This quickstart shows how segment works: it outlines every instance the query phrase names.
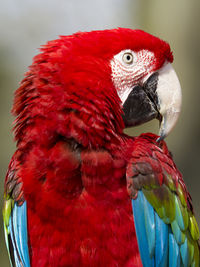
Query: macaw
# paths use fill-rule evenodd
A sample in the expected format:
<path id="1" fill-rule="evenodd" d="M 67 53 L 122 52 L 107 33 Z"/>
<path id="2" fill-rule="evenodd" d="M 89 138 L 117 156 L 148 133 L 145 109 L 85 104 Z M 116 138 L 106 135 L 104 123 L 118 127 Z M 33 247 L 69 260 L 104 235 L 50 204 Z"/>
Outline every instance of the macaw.
<path id="1" fill-rule="evenodd" d="M 9 253 L 11 265 L 18 267 L 65 267 L 70 266 L 105 267 L 109 266 L 130 267 L 168 266 L 173 267 L 199 266 L 199 230 L 194 215 L 191 197 L 163 139 L 167 136 L 174 126 L 179 116 L 181 108 L 181 86 L 172 65 L 173 57 L 169 44 L 164 41 L 141 30 L 119 28 L 108 30 L 76 33 L 70 36 L 62 36 L 58 39 L 49 42 L 41 48 L 41 53 L 34 57 L 33 62 L 16 92 L 12 112 L 16 117 L 14 130 L 17 148 L 11 160 L 6 177 L 3 213 L 6 243 Z M 127 127 L 139 125 L 155 118 L 160 122 L 159 136 L 151 133 L 144 133 L 137 137 L 128 136 L 122 131 Z"/>

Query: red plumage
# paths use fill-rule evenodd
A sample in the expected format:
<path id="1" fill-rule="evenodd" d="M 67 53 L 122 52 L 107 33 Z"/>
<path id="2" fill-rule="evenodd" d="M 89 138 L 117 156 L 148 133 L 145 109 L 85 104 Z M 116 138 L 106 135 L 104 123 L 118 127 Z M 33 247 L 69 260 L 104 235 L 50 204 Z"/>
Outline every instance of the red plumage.
<path id="1" fill-rule="evenodd" d="M 131 157 L 135 139 L 123 134 L 124 124 L 121 116 L 122 112 L 121 103 L 113 84 L 111 76 L 110 61 L 114 55 L 124 49 L 131 49 L 135 51 L 146 49 L 155 53 L 154 70 L 159 69 L 167 59 L 171 63 L 173 58 L 168 44 L 140 30 L 116 29 L 117 30 L 97 31 L 90 33 L 78 33 L 71 36 L 63 36 L 57 40 L 49 42 L 41 48 L 41 54 L 35 57 L 31 66 L 15 95 L 13 114 L 17 116 L 15 130 L 15 137 L 17 141 L 17 151 L 14 157 L 14 161 L 17 165 L 17 175 L 22 181 L 24 198 L 27 202 L 28 212 L 28 226 L 31 266 L 49 267 L 74 266 L 142 266 L 137 243 L 132 214 L 131 201 L 128 194 L 125 174 L 128 161 Z M 158 145 L 150 142 L 145 142 L 141 137 L 141 150 L 147 150 Z M 170 169 L 171 159 L 165 145 L 162 150 L 164 161 L 168 160 Z M 147 158 L 150 164 L 154 164 L 151 158 Z"/>

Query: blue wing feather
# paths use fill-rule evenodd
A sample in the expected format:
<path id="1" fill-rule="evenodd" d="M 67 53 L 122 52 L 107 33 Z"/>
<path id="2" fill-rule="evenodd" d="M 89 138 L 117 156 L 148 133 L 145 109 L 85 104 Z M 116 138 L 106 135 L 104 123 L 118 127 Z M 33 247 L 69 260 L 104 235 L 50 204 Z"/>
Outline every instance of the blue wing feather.
<path id="1" fill-rule="evenodd" d="M 179 247 L 175 239 L 175 237 L 171 231 L 170 230 L 169 237 L 169 266 L 172 267 L 180 267 L 181 265 L 180 258 L 180 254 Z"/>
<path id="2" fill-rule="evenodd" d="M 15 262 L 16 267 L 30 267 L 30 263 L 28 245 L 27 221 L 27 211 L 26 202 L 25 202 L 20 206 L 18 206 L 15 202 L 9 221 L 9 229 L 11 237 L 14 252 L 14 256 Z"/>
<path id="3" fill-rule="evenodd" d="M 20 248 L 21 251 L 23 251 L 23 255 L 24 263 L 29 263 L 30 266 L 29 259 L 28 241 L 27 224 L 27 213 L 26 202 L 24 202 L 24 204 L 20 207 L 19 208 L 19 216 L 17 216 L 18 220 L 19 230 Z"/>
<path id="4" fill-rule="evenodd" d="M 182 233 L 176 220 L 174 220 L 171 224 L 173 235 L 174 233 L 175 238 L 177 243 L 180 244 L 184 243 L 185 239 L 186 238 L 184 233 Z"/>
<path id="5" fill-rule="evenodd" d="M 164 267 L 168 266 L 168 243 L 169 227 L 168 225 L 164 223 L 162 219 L 155 213 L 156 229 L 156 237 L 155 256 L 155 266 L 158 267 Z"/>
<path id="6" fill-rule="evenodd" d="M 175 211 L 176 220 L 181 230 L 184 231 L 187 229 L 188 225 L 188 218 L 185 223 L 184 222 L 182 214 L 180 208 L 178 201 L 178 199 L 179 198 L 175 197 L 175 205 L 176 213 Z M 189 217 L 187 217 L 186 215 L 185 219 Z"/>
<path id="7" fill-rule="evenodd" d="M 187 266 L 188 266 L 189 260 L 188 250 L 187 243 L 187 238 L 186 238 L 184 243 L 181 245 L 180 249 L 183 265 L 184 263 L 184 267 Z"/>
<path id="8" fill-rule="evenodd" d="M 150 204 L 143 195 L 143 199 L 144 203 L 143 202 L 144 207 L 145 225 L 147 235 L 147 239 L 148 243 L 150 257 L 152 258 L 154 254 L 155 250 L 155 242 L 156 238 L 155 229 L 155 215 L 153 207 Z"/>
<path id="9" fill-rule="evenodd" d="M 166 266 L 174 267 L 189 266 L 187 239 L 179 248 L 176 238 L 172 232 L 170 224 L 166 224 L 158 215 L 157 213 L 151 205 L 147 200 L 142 191 L 138 191 L 137 198 L 132 200 L 133 213 L 138 244 L 142 262 L 144 267 L 150 266 L 155 267 L 168 267 Z M 180 237 L 177 231 L 178 239 L 182 241 Z"/>
<path id="10" fill-rule="evenodd" d="M 150 250 L 148 244 L 148 239 L 146 231 L 145 223 L 144 204 L 145 199 L 142 192 L 138 191 L 138 195 L 136 199 L 134 200 L 132 200 L 132 204 L 134 217 L 135 227 L 138 240 L 138 244 L 141 257 L 142 261 L 144 267 L 153 267 L 154 265 L 154 257 L 150 257 L 150 255 L 149 251 L 152 251 L 152 247 Z M 150 214 L 152 212 L 151 211 L 148 213 Z M 152 206 L 149 210 L 152 208 L 153 210 Z"/>
<path id="11" fill-rule="evenodd" d="M 199 257 L 200 253 L 198 241 L 199 237 L 199 230 L 194 215 L 190 196 L 187 190 L 181 175 L 174 163 L 167 148 L 165 143 L 157 143 L 157 137 L 151 134 L 143 134 L 135 139 L 132 154 L 126 170 L 127 190 L 132 200 L 132 206 L 136 233 L 140 255 L 143 266 L 178 267 L 186 267 L 195 266 L 199 267 Z"/>

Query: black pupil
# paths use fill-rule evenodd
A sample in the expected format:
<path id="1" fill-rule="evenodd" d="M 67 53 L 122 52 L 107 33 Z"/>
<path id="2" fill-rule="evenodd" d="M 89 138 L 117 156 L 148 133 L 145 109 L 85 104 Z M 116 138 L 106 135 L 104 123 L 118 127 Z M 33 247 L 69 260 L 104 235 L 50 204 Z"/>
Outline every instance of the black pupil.
<path id="1" fill-rule="evenodd" d="M 129 55 L 127 55 L 127 61 L 130 61 L 131 60 L 131 56 Z"/>

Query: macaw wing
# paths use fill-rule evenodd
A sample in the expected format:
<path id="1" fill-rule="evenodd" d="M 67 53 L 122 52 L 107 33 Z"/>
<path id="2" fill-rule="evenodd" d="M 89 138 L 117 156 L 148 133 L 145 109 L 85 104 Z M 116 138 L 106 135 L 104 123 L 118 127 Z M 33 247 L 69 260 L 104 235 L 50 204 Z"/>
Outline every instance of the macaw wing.
<path id="1" fill-rule="evenodd" d="M 129 164 L 127 170 L 127 177 L 128 191 L 132 199 L 132 204 L 135 226 L 139 249 L 142 261 L 144 267 L 163 266 L 179 267 L 180 266 L 199 266 L 199 245 L 198 247 L 199 231 L 198 226 L 194 216 L 190 196 L 187 191 L 181 176 L 173 162 L 169 153 L 164 153 L 162 149 L 154 144 L 150 144 L 148 149 L 141 145 L 136 146 L 132 155 L 132 159 Z"/>
<path id="2" fill-rule="evenodd" d="M 4 200 L 3 213 L 4 227 L 6 244 L 8 251 L 11 264 L 14 267 L 30 267 L 29 251 L 28 246 L 27 220 L 27 212 L 26 201 L 24 201 L 23 197 L 22 184 L 20 180 L 17 176 L 17 162 L 14 156 L 11 161 L 9 167 L 5 182 L 5 187 Z"/>

